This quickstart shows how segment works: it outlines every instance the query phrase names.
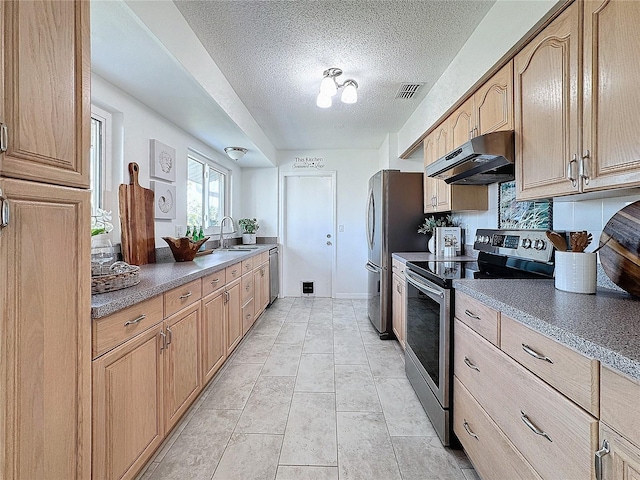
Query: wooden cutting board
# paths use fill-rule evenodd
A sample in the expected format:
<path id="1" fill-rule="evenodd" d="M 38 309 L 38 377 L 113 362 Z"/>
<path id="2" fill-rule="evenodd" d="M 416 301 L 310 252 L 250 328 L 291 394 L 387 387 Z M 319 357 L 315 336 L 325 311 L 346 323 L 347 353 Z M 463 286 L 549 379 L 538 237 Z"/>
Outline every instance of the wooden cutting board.
<path id="1" fill-rule="evenodd" d="M 137 163 L 133 162 L 128 165 L 130 176 L 130 183 L 119 185 L 119 206 L 122 241 L 121 240 L 123 260 L 131 265 L 142 265 L 156 262 L 155 251 L 154 212 L 154 191 L 140 186 L 138 180 L 139 167 Z"/>
<path id="2" fill-rule="evenodd" d="M 620 209 L 609 221 L 605 226 L 600 238 L 600 248 L 599 252 L 601 264 L 605 272 L 614 283 L 631 294 L 640 297 L 640 200 Z"/>

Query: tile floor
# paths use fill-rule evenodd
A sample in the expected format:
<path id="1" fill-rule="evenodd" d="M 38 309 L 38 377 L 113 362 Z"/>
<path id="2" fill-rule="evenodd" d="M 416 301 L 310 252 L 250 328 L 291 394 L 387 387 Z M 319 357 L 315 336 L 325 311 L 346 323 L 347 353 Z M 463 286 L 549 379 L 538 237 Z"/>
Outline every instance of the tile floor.
<path id="1" fill-rule="evenodd" d="M 381 341 L 367 318 L 365 301 L 321 298 L 285 298 L 278 300 L 266 311 L 140 475 L 139 480 L 200 480 L 480 480 L 463 452 L 443 448 L 404 373 L 404 357 L 397 341 Z"/>

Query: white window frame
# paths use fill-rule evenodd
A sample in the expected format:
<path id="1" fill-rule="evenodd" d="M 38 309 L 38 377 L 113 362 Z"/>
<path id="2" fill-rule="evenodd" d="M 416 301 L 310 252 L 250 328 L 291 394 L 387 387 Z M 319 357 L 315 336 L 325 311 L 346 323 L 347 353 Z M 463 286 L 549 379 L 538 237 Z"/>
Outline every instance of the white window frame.
<path id="1" fill-rule="evenodd" d="M 187 154 L 187 165 L 191 158 L 205 165 L 210 169 L 215 171 L 223 175 L 225 179 L 223 196 L 224 204 L 224 210 L 223 217 L 230 215 L 231 207 L 231 197 L 230 190 L 231 174 L 230 170 L 224 167 L 203 154 L 193 149 L 189 148 Z M 206 168 L 203 173 L 203 211 L 204 219 L 208 224 L 208 210 L 209 194 L 208 190 L 209 186 L 209 173 Z M 219 227 L 213 226 L 205 229 L 204 233 L 208 235 L 219 234 Z M 188 176 L 186 181 L 188 182 Z"/>
<path id="2" fill-rule="evenodd" d="M 112 142 L 113 121 L 111 113 L 93 104 L 91 106 L 91 117 L 101 122 L 103 127 L 101 142 L 101 150 L 102 156 L 99 161 L 100 165 L 100 185 L 96 187 L 100 189 L 100 197 L 101 201 L 99 207 L 106 210 L 110 210 L 107 192 L 111 191 L 111 185 L 112 181 L 110 173 L 112 172 Z M 90 186 L 94 189 L 94 184 Z"/>

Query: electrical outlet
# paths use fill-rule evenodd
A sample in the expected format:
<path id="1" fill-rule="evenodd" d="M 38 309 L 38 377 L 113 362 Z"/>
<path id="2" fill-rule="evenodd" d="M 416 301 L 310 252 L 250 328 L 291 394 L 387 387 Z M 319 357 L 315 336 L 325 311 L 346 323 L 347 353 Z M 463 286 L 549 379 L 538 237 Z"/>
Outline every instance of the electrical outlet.
<path id="1" fill-rule="evenodd" d="M 175 228 L 175 233 L 176 237 L 180 237 L 184 236 L 184 226 L 180 225 L 176 225 Z"/>
<path id="2" fill-rule="evenodd" d="M 344 225 L 339 225 L 339 232 L 344 232 Z"/>

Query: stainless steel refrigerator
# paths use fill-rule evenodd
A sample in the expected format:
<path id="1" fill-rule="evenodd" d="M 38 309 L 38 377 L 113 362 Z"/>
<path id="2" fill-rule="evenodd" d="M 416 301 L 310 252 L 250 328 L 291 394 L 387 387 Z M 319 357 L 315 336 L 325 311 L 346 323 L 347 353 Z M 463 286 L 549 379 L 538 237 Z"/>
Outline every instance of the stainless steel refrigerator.
<path id="1" fill-rule="evenodd" d="M 423 203 L 423 173 L 401 172 L 397 170 L 382 170 L 370 178 L 368 192 L 366 225 L 368 252 L 368 261 L 366 265 L 368 272 L 368 317 L 383 339 L 393 338 L 391 321 L 392 317 L 391 307 L 392 285 L 391 254 L 395 252 L 405 252 L 426 251 L 426 236 L 417 233 L 418 227 L 424 222 Z"/>

